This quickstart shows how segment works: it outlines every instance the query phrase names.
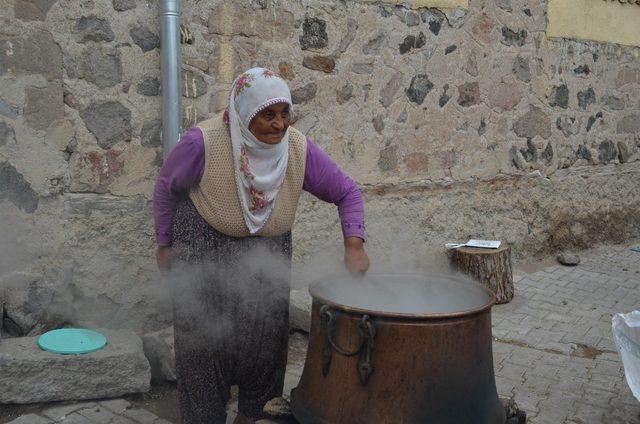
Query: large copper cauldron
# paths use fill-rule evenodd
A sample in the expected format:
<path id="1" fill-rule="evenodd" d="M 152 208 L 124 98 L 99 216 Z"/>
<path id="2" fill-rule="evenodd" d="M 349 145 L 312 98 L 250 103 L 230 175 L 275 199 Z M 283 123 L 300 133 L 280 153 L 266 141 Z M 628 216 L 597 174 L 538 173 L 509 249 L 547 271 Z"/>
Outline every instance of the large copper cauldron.
<path id="1" fill-rule="evenodd" d="M 406 274 L 377 274 L 360 281 L 326 281 L 312 285 L 310 292 L 313 298 L 311 332 L 305 365 L 299 385 L 293 390 L 291 404 L 294 416 L 301 424 L 448 424 L 505 424 L 505 412 L 499 401 L 494 380 L 490 310 L 495 300 L 492 294 L 479 285 L 449 276 Z"/>

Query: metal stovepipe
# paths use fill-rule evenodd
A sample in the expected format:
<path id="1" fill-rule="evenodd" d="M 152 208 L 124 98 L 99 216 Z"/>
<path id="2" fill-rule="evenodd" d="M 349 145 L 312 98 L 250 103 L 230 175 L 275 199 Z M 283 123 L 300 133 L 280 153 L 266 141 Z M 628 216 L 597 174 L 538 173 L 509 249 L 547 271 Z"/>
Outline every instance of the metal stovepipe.
<path id="1" fill-rule="evenodd" d="M 177 143 L 180 137 L 182 116 L 180 83 L 181 63 L 179 17 L 180 0 L 160 0 L 159 4 L 161 43 L 161 73 L 162 95 L 162 133 L 163 151 L 165 158 Z"/>

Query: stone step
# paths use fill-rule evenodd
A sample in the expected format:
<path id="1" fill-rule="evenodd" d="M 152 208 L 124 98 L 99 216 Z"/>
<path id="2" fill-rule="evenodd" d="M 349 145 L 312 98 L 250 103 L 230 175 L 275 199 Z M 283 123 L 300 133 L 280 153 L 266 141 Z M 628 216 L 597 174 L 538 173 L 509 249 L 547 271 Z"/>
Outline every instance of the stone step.
<path id="1" fill-rule="evenodd" d="M 82 355 L 59 355 L 41 350 L 37 345 L 38 337 L 29 337 L 1 339 L 0 347 L 0 404 L 13 403 L 27 403 L 116 397 L 130 393 L 147 392 L 150 387 L 150 366 L 143 352 L 142 341 L 134 332 L 126 330 L 98 330 L 107 337 L 108 343 L 102 350 Z"/>

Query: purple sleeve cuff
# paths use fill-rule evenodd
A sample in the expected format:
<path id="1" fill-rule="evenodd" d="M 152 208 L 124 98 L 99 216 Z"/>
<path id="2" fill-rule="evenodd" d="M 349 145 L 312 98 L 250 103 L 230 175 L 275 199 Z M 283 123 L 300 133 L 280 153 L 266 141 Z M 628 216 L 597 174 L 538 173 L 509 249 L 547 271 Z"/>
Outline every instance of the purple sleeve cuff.
<path id="1" fill-rule="evenodd" d="M 365 231 L 364 224 L 342 223 L 342 230 L 344 238 L 353 237 L 358 237 L 365 241 Z"/>
<path id="2" fill-rule="evenodd" d="M 358 237 L 365 240 L 365 225 L 364 204 L 361 193 L 356 183 L 340 169 L 336 163 L 310 139 L 307 139 L 307 150 L 305 174 L 303 189 L 324 201 L 337 204 L 344 237 Z"/>

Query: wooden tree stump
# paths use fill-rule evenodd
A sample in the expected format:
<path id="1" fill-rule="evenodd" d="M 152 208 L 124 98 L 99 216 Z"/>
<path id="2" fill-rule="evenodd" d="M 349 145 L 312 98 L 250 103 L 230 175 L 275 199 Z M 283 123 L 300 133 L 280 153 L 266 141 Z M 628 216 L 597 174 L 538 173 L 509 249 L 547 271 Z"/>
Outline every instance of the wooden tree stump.
<path id="1" fill-rule="evenodd" d="M 492 249 L 465 247 L 450 250 L 449 256 L 452 265 L 457 269 L 475 278 L 495 294 L 498 304 L 507 303 L 514 297 L 514 289 L 512 273 L 511 250 L 509 245 L 503 243 L 498 249 Z"/>

